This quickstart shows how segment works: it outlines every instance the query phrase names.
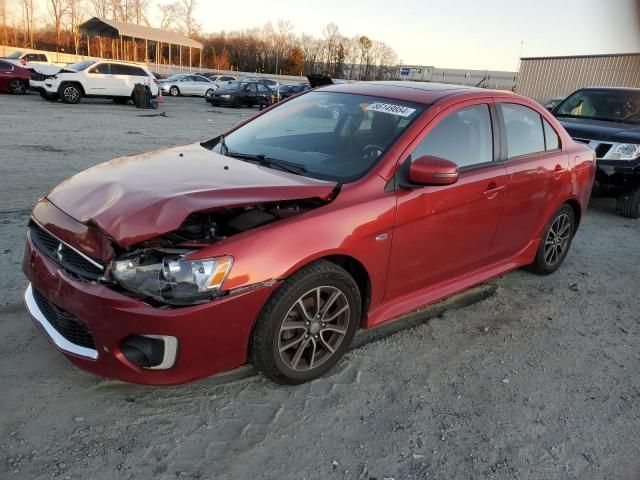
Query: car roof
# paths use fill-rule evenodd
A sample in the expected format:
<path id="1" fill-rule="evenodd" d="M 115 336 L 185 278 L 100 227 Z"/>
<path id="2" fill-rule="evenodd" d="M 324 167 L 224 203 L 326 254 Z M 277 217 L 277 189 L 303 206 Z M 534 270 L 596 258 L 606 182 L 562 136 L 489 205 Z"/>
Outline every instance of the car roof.
<path id="1" fill-rule="evenodd" d="M 585 87 L 578 90 L 585 91 L 585 90 L 600 91 L 606 90 L 619 91 L 640 92 L 640 88 L 626 87 L 619 87 L 599 86 L 593 86 L 589 87 Z"/>
<path id="2" fill-rule="evenodd" d="M 98 60 L 94 60 L 95 62 L 96 63 L 110 63 L 123 65 L 139 67 L 145 69 L 146 69 L 146 66 L 137 63 L 120 61 L 116 60 L 105 59 L 102 59 Z M 87 59 L 88 60 L 92 60 L 94 59 Z"/>
<path id="3" fill-rule="evenodd" d="M 431 104 L 439 100 L 449 96 L 465 93 L 476 93 L 480 96 L 490 96 L 497 93 L 505 93 L 480 88 L 457 85 L 426 82 L 402 81 L 373 81 L 371 82 L 360 82 L 336 84 L 320 87 L 324 91 L 330 91 L 344 93 L 350 93 L 383 97 L 404 101 L 408 101 L 426 104 Z"/>

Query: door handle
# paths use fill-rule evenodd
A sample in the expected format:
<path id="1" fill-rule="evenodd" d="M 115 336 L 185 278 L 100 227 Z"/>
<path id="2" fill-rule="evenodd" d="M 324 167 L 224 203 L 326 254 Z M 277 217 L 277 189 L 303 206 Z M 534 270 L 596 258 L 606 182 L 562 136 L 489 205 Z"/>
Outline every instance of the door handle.
<path id="1" fill-rule="evenodd" d="M 505 186 L 503 185 L 499 185 L 495 182 L 490 182 L 483 194 L 483 195 L 490 199 L 495 197 L 500 191 L 504 190 Z"/>

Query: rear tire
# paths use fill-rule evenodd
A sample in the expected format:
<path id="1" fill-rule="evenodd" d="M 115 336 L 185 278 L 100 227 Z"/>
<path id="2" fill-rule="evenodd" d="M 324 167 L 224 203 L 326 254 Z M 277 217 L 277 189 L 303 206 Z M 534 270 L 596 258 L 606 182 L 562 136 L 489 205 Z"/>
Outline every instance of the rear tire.
<path id="1" fill-rule="evenodd" d="M 542 275 L 547 275 L 556 271 L 564 261 L 569 250 L 576 227 L 575 214 L 571 206 L 564 204 L 552 217 L 545 229 L 534 261 L 530 266 L 531 270 L 535 273 Z"/>
<path id="2" fill-rule="evenodd" d="M 22 95 L 26 94 L 28 88 L 28 84 L 24 80 L 18 79 L 14 79 L 10 81 L 9 88 L 10 93 L 18 95 Z"/>
<path id="3" fill-rule="evenodd" d="M 340 359 L 348 349 L 359 325 L 361 313 L 361 298 L 357 285 L 347 271 L 333 263 L 322 260 L 308 265 L 286 279 L 266 303 L 255 325 L 250 344 L 250 362 L 269 379 L 282 384 L 299 384 L 318 378 L 330 370 Z"/>
<path id="4" fill-rule="evenodd" d="M 63 103 L 71 104 L 75 104 L 79 103 L 83 95 L 81 87 L 75 83 L 63 83 L 58 90 L 58 94 Z"/>
<path id="5" fill-rule="evenodd" d="M 636 219 L 640 218 L 640 186 L 631 192 L 623 195 L 618 199 L 619 213 L 622 216 L 628 218 Z"/>

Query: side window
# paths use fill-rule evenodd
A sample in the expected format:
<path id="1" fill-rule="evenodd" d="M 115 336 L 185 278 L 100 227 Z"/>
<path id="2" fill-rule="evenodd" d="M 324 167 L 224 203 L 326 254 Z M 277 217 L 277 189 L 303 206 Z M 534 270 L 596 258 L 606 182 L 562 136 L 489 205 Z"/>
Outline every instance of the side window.
<path id="1" fill-rule="evenodd" d="M 118 64 L 112 64 L 111 67 L 111 74 L 114 75 L 131 75 L 130 68 L 129 66 Z"/>
<path id="2" fill-rule="evenodd" d="M 523 155 L 531 154 L 545 151 L 545 143 L 541 116 L 533 110 L 525 106 L 514 104 L 502 103 L 500 106 L 505 124 L 507 140 L 508 157 L 511 158 Z"/>
<path id="3" fill-rule="evenodd" d="M 256 85 L 255 83 L 249 83 L 247 86 L 246 91 L 249 93 L 256 93 L 257 90 Z"/>
<path id="4" fill-rule="evenodd" d="M 493 138 L 491 118 L 488 104 L 484 104 L 461 109 L 450 114 L 436 125 L 414 150 L 411 155 L 413 160 L 426 155 L 436 156 L 452 161 L 460 167 L 464 167 L 491 162 L 493 161 Z"/>
<path id="5" fill-rule="evenodd" d="M 262 93 L 267 93 L 269 92 L 269 88 L 262 84 L 258 84 L 257 86 L 259 91 Z"/>
<path id="6" fill-rule="evenodd" d="M 6 62 L 0 61 L 0 71 L 10 71 L 12 70 L 12 66 L 8 63 Z"/>
<path id="7" fill-rule="evenodd" d="M 102 63 L 92 67 L 89 71 L 89 73 L 98 74 L 110 74 L 110 64 L 106 63 Z"/>
<path id="8" fill-rule="evenodd" d="M 547 121 L 543 119 L 543 124 L 546 150 L 553 150 L 560 149 L 560 141 L 559 137 L 557 133 L 554 129 Z"/>

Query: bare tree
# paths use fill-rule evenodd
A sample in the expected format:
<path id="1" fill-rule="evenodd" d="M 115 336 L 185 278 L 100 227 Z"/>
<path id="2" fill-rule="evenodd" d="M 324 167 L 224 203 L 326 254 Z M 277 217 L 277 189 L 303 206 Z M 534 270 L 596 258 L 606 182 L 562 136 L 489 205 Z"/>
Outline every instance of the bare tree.
<path id="1" fill-rule="evenodd" d="M 48 11 L 53 23 L 55 34 L 56 51 L 58 53 L 61 42 L 61 31 L 63 18 L 66 13 L 66 0 L 49 0 L 48 5 Z"/>
<path id="2" fill-rule="evenodd" d="M 21 5 L 22 11 L 23 33 L 23 42 L 26 47 L 33 48 L 35 45 L 34 37 L 35 33 L 34 16 L 34 0 L 22 0 Z"/>
<path id="3" fill-rule="evenodd" d="M 160 5 L 159 7 L 162 13 L 159 27 L 164 30 L 175 30 L 178 26 L 178 22 L 181 12 L 181 5 L 178 3 L 173 3 L 169 4 Z"/>
<path id="4" fill-rule="evenodd" d="M 111 0 L 91 0 L 91 10 L 94 16 L 107 19 L 110 15 L 112 4 Z"/>
<path id="5" fill-rule="evenodd" d="M 78 54 L 79 42 L 79 37 L 78 26 L 85 16 L 86 8 L 85 0 L 66 0 L 66 14 L 68 29 L 71 33 L 71 37 L 73 41 L 74 51 L 76 55 Z"/>
<path id="6" fill-rule="evenodd" d="M 195 15 L 195 11 L 197 7 L 197 0 L 181 0 L 180 4 L 181 6 L 181 15 L 183 16 L 182 23 L 182 29 L 185 34 L 190 37 L 198 33 L 200 29 L 200 25 L 197 21 Z"/>
<path id="7" fill-rule="evenodd" d="M 2 22 L 2 26 L 4 45 L 8 45 L 8 38 L 7 17 L 7 13 L 6 0 L 0 0 L 0 18 Z"/>

